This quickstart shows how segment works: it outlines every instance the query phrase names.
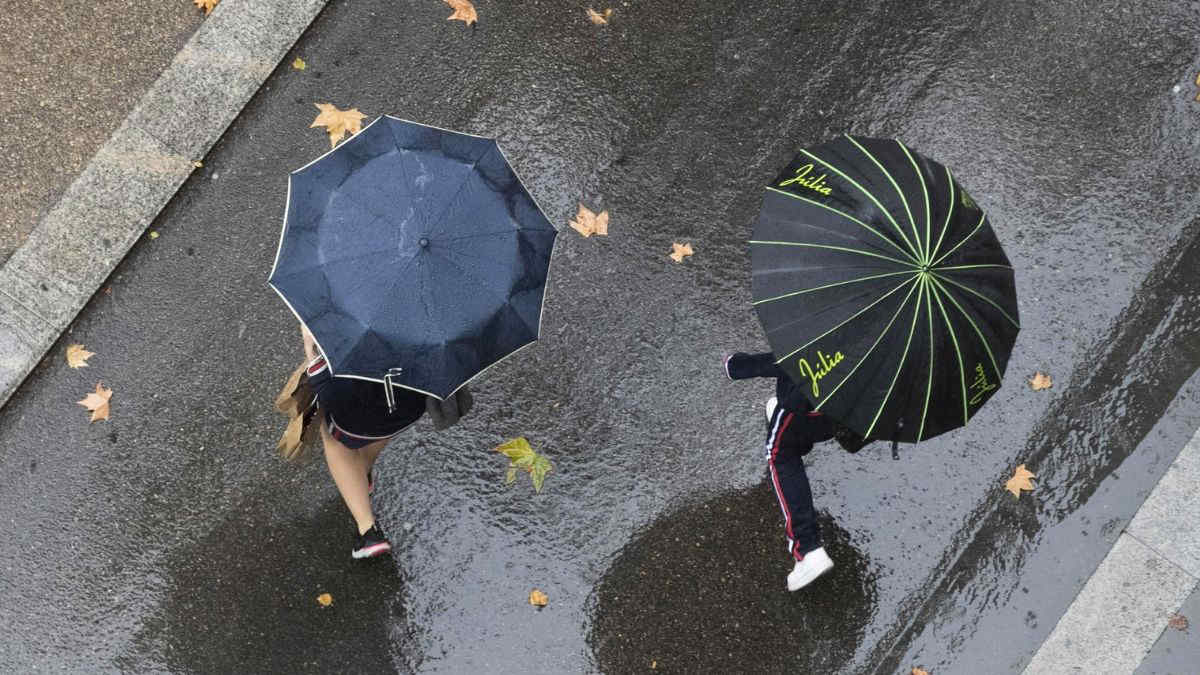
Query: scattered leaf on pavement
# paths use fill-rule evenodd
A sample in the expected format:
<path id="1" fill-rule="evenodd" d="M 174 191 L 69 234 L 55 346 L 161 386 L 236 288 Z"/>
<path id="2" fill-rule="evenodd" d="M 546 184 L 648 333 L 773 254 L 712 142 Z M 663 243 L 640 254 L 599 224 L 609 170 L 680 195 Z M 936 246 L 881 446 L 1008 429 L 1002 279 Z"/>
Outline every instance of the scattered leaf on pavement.
<path id="1" fill-rule="evenodd" d="M 96 354 L 86 350 L 82 344 L 70 344 L 66 350 L 66 357 L 69 367 L 75 369 L 88 366 L 87 360 Z"/>
<path id="2" fill-rule="evenodd" d="M 580 203 L 578 212 L 574 220 L 570 221 L 569 225 L 584 237 L 589 237 L 593 234 L 604 236 L 608 236 L 608 227 L 609 215 L 606 209 L 598 214 L 590 210 Z"/>
<path id="3" fill-rule="evenodd" d="M 158 232 L 156 231 L 150 231 L 148 235 L 151 240 L 156 239 L 160 236 Z"/>
<path id="4" fill-rule="evenodd" d="M 306 63 L 301 57 L 296 57 L 292 63 L 293 69 L 302 71 L 306 69 Z"/>
<path id="5" fill-rule="evenodd" d="M 677 263 L 682 263 L 684 257 L 693 255 L 694 252 L 690 244 L 673 243 L 673 250 L 668 256 Z"/>
<path id="6" fill-rule="evenodd" d="M 535 606 L 542 607 L 546 606 L 548 602 L 548 596 L 541 591 L 535 588 L 530 592 L 529 599 L 530 604 Z"/>
<path id="7" fill-rule="evenodd" d="M 316 599 L 319 605 L 323 607 L 327 607 L 331 605 L 333 601 L 331 594 L 327 593 L 323 593 L 318 595 Z"/>
<path id="8" fill-rule="evenodd" d="M 602 13 L 598 12 L 591 8 L 587 8 L 587 14 L 592 23 L 599 25 L 606 25 L 613 12 L 613 9 L 609 8 Z"/>
<path id="9" fill-rule="evenodd" d="M 76 402 L 92 412 L 90 422 L 109 419 L 109 401 L 113 393 L 111 389 L 104 388 L 98 381 L 94 392 L 90 392 L 81 400 Z"/>
<path id="10" fill-rule="evenodd" d="M 335 147 L 344 137 L 348 131 L 352 136 L 361 130 L 361 122 L 365 115 L 356 108 L 344 110 L 339 110 L 335 105 L 326 103 L 315 103 L 314 105 L 321 111 L 314 121 L 310 124 L 310 128 L 321 126 L 326 127 L 331 143 L 331 147 Z"/>
<path id="11" fill-rule="evenodd" d="M 193 167 L 198 169 L 203 167 L 203 162 L 198 160 L 194 160 L 193 159 L 192 164 Z"/>
<path id="12" fill-rule="evenodd" d="M 510 462 L 506 475 L 506 485 L 515 481 L 517 469 L 531 474 L 532 481 L 536 492 L 540 492 L 547 473 L 553 470 L 553 465 L 546 457 L 534 451 L 524 436 L 509 440 L 495 449 L 509 458 Z"/>
<path id="13" fill-rule="evenodd" d="M 1169 627 L 1180 631 L 1184 631 L 1188 629 L 1189 623 L 1188 619 L 1183 615 L 1178 613 L 1174 613 L 1169 617 L 1168 624 Z"/>
<path id="14" fill-rule="evenodd" d="M 477 13 L 472 3 L 468 0 L 443 0 L 455 10 L 448 20 L 460 20 L 469 25 L 473 24 L 477 22 Z"/>
<path id="15" fill-rule="evenodd" d="M 203 10 L 206 15 L 210 14 L 213 9 L 221 0 L 193 0 L 193 2 L 197 8 Z"/>
<path id="16" fill-rule="evenodd" d="M 1031 388 L 1035 391 L 1040 391 L 1051 387 L 1053 383 L 1050 376 L 1039 371 L 1035 373 L 1033 377 L 1029 381 Z"/>
<path id="17" fill-rule="evenodd" d="M 929 675 L 928 671 L 922 668 L 918 667 L 913 667 L 910 675 Z"/>
<path id="18" fill-rule="evenodd" d="M 1005 483 L 1005 489 L 1013 493 L 1015 497 L 1019 498 L 1021 490 L 1025 490 L 1030 491 L 1034 489 L 1031 479 L 1036 475 L 1027 470 L 1023 463 L 1016 468 L 1013 476 Z"/>

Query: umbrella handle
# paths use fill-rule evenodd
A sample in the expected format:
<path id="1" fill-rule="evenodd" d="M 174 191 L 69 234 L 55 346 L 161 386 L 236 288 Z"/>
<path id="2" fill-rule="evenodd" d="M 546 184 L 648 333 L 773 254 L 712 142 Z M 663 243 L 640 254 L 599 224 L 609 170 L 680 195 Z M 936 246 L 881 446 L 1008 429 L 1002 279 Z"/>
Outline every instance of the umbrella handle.
<path id="1" fill-rule="evenodd" d="M 385 398 L 388 408 L 388 415 L 394 414 L 395 409 L 395 398 L 393 389 L 392 378 L 402 374 L 404 368 L 396 367 L 389 369 L 387 374 L 385 374 L 383 379 L 385 390 Z"/>
<path id="2" fill-rule="evenodd" d="M 904 422 L 903 418 L 899 418 L 896 423 L 891 446 L 891 451 L 893 460 L 899 460 L 898 445 L 899 441 L 898 440 L 899 435 L 904 426 Z"/>

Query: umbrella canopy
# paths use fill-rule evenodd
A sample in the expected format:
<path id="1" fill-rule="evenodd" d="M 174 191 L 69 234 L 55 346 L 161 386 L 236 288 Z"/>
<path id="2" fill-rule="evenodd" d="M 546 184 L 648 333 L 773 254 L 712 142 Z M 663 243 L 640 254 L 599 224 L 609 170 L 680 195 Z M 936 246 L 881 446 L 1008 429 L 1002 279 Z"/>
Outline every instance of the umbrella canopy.
<path id="1" fill-rule="evenodd" d="M 866 438 L 919 441 L 964 425 L 1000 385 L 1019 327 L 1013 270 L 984 213 L 944 166 L 910 150 L 897 140 L 845 137 L 802 151 L 767 188 L 751 241 L 754 306 L 779 364 L 806 390 L 816 408 L 839 420 Z"/>
<path id="2" fill-rule="evenodd" d="M 313 334 L 335 376 L 377 380 L 444 399 L 482 371 L 538 338 L 545 286 L 556 232 L 513 170 L 494 140 L 382 116 L 349 140 L 290 175 L 286 213 L 279 247 L 269 283 Z"/>

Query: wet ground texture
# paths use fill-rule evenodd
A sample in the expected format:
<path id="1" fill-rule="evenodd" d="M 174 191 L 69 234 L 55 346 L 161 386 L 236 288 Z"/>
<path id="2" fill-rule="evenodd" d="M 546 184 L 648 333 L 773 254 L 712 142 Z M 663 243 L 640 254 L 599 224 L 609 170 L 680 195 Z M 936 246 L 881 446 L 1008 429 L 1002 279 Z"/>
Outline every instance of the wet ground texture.
<path id="1" fill-rule="evenodd" d="M 609 27 L 592 26 L 581 3 L 480 1 L 477 28 L 444 20 L 450 10 L 435 1 L 333 0 L 154 225 L 161 237 L 141 241 L 0 415 L 0 660 L 19 671 L 40 668 L 205 671 L 244 661 L 259 669 L 455 672 L 624 672 L 660 663 L 674 671 L 784 672 L 809 665 L 840 672 L 1019 671 L 1200 420 L 1195 261 L 1200 177 L 1200 106 L 1194 103 L 1200 20 L 1191 1 L 871 4 L 798 8 L 794 3 L 620 3 Z M 555 251 L 541 344 L 487 373 L 470 419 L 440 435 L 423 422 L 382 455 L 374 504 L 397 549 L 385 564 L 358 568 L 348 558 L 351 525 L 319 460 L 291 467 L 271 454 L 283 422 L 269 403 L 302 354 L 294 319 L 265 284 L 283 215 L 286 174 L 328 149 L 313 102 L 326 102 L 496 137 L 552 221 L 563 226 L 581 201 L 612 213 L 609 238 L 563 233 Z M 894 137 L 947 164 L 985 209 L 1016 268 L 1023 323 L 1004 386 L 966 427 L 891 457 L 880 443 L 852 457 L 825 443 L 806 458 L 837 568 L 814 588 L 788 595 L 781 518 L 763 483 L 761 404 L 769 385 L 724 380 L 721 356 L 764 346 L 750 306 L 746 240 L 764 185 L 797 150 L 842 132 Z M 521 434 L 556 464 L 539 496 L 524 482 L 503 486 L 505 461 L 490 449 Z M 99 381 L 114 389 L 111 420 L 89 424 L 77 401 Z M 1039 474 L 1036 490 L 1016 501 L 1000 487 L 1019 462 Z M 86 370 L 67 369 L 61 351 L 75 341 L 98 353 Z M 1038 369 L 1053 375 L 1055 387 L 1035 394 L 1022 381 Z M 673 241 L 691 243 L 697 254 L 680 265 L 667 259 Z M 535 586 L 551 599 L 540 612 L 526 602 Z M 309 62 L 304 72 L 286 66 L 297 55 Z"/>

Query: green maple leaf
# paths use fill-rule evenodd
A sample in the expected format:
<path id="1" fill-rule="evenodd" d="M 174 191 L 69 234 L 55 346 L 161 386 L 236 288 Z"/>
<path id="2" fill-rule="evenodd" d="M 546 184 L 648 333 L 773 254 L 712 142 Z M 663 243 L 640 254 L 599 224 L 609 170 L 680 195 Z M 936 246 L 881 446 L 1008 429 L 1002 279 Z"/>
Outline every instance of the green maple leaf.
<path id="1" fill-rule="evenodd" d="M 535 492 L 540 493 L 546 474 L 553 469 L 551 462 L 544 456 L 538 455 L 534 461 L 532 468 L 530 472 Z"/>
<path id="2" fill-rule="evenodd" d="M 509 440 L 495 449 L 509 458 L 510 462 L 506 474 L 505 484 L 510 484 L 515 481 L 518 470 L 530 473 L 536 493 L 540 491 L 544 483 L 545 475 L 553 469 L 552 463 L 544 456 L 533 450 L 527 439 L 522 437 Z"/>

